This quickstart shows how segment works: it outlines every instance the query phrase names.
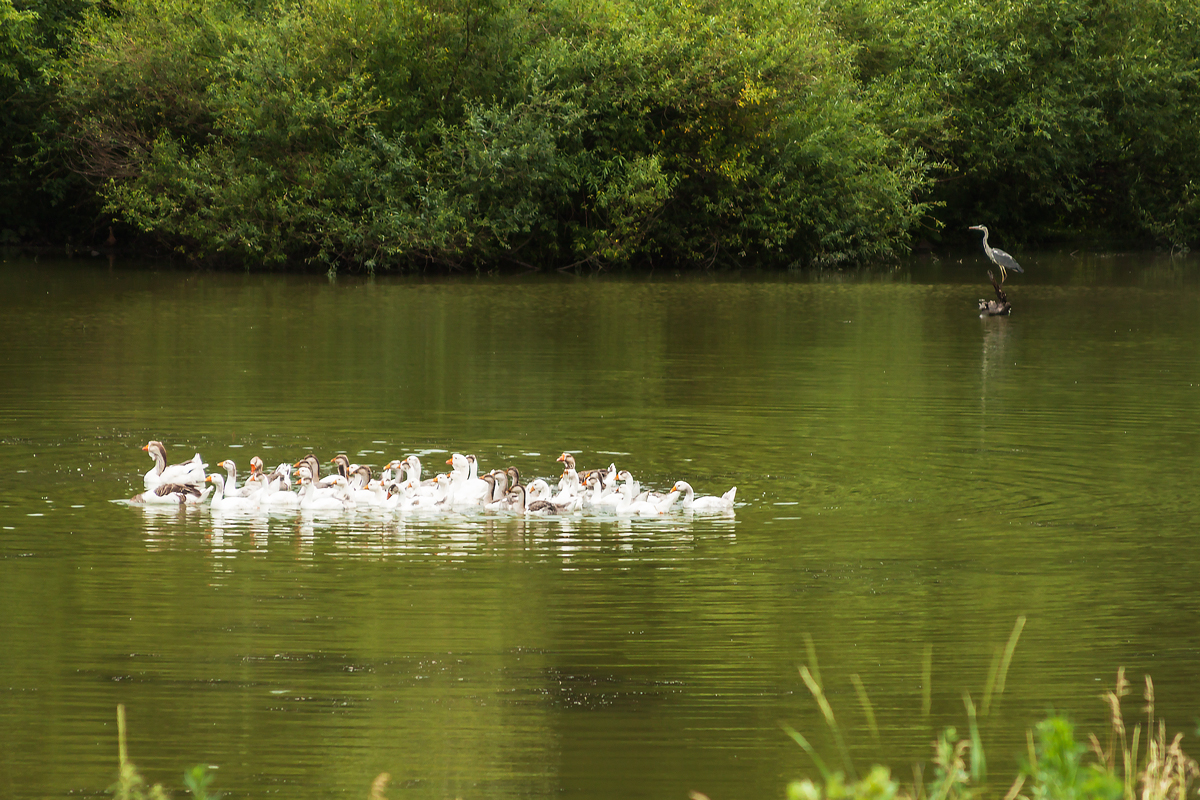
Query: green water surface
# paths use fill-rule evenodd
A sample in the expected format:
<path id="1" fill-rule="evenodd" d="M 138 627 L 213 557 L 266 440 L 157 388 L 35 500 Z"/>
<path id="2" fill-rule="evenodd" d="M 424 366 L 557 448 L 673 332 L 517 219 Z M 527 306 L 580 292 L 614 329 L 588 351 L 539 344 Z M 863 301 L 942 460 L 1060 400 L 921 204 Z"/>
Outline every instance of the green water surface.
<path id="1" fill-rule="evenodd" d="M 816 772 L 779 724 L 801 729 L 836 763 L 836 750 L 798 673 L 811 635 L 823 680 L 859 768 L 881 760 L 906 779 L 943 725 L 966 726 L 963 691 L 980 703 L 989 668 L 1019 615 L 1028 618 L 1005 687 L 982 722 L 991 773 L 1009 783 L 1029 724 L 1051 708 L 1069 712 L 1085 730 L 1103 732 L 1107 713 L 1097 697 L 1124 665 L 1137 685 L 1150 672 L 1170 728 L 1194 734 L 1200 712 L 1200 508 L 1194 464 L 1200 449 L 1200 274 L 1195 258 L 1042 253 L 1023 257 L 1028 272 L 1010 281 L 1011 318 L 979 319 L 974 301 L 990 294 L 977 253 L 883 271 L 772 276 L 370 279 L 216 274 L 8 257 L 0 278 L 0 797 L 99 797 L 116 777 L 116 704 L 128 708 L 131 757 L 149 778 L 179 790 L 184 768 L 209 763 L 227 797 L 363 798 L 378 772 L 392 773 L 388 798 L 684 798 L 691 789 L 718 799 L 781 797 L 787 780 Z M 476 453 L 484 469 L 514 464 L 527 476 L 557 477 L 559 452 L 576 451 L 581 468 L 617 463 L 654 488 L 685 478 L 704 494 L 739 487 L 735 518 L 525 520 L 503 515 L 224 518 L 206 511 L 145 510 L 114 502 L 140 491 L 149 438 L 164 440 L 175 459 L 294 461 L 311 450 L 324 462 L 339 451 L 374 466 L 417 452 L 432 468 L 455 452 Z M 879 741 L 871 736 L 851 676 L 861 678 L 879 722 Z M 932 648 L 931 713 L 923 716 L 922 662 Z"/>

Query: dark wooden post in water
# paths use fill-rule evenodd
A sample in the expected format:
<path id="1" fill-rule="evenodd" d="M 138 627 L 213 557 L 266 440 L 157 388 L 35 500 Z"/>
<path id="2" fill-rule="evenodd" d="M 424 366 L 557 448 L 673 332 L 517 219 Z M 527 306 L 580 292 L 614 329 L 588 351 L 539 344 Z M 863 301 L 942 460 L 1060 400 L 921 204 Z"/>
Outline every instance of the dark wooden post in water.
<path id="1" fill-rule="evenodd" d="M 989 270 L 988 275 L 996 294 L 996 300 L 990 300 L 980 299 L 978 302 L 981 315 L 991 316 L 1008 315 L 1011 310 L 1011 306 L 1000 284 L 995 281 L 993 272 Z"/>

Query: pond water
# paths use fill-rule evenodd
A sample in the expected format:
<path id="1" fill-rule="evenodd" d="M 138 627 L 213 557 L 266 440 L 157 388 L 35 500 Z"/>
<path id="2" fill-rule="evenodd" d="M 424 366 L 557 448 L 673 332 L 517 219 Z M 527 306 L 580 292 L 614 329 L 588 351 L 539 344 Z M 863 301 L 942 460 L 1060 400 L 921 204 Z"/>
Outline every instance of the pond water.
<path id="1" fill-rule="evenodd" d="M 1010 280 L 1011 317 L 979 319 L 975 299 L 990 295 L 979 251 L 879 272 L 758 277 L 696 276 L 411 279 L 212 274 L 10 257 L 0 267 L 0 643 L 0 796 L 18 798 L 102 795 L 117 773 L 116 704 L 127 706 L 130 756 L 148 778 L 178 789 L 184 768 L 208 763 L 226 797 L 364 797 L 379 772 L 392 774 L 388 798 L 683 798 L 694 789 L 717 799 L 781 797 L 788 780 L 816 772 L 780 723 L 802 730 L 832 763 L 838 752 L 798 671 L 812 650 L 857 768 L 885 762 L 906 779 L 944 725 L 966 729 L 963 692 L 981 704 L 989 671 L 1019 617 L 1027 619 L 1001 694 L 981 721 L 991 774 L 1008 784 L 1030 725 L 1052 707 L 1070 713 L 1084 731 L 1106 732 L 1107 711 L 1097 698 L 1124 665 L 1136 684 L 1149 672 L 1170 728 L 1194 733 L 1200 710 L 1200 507 L 1194 464 L 1200 448 L 1200 274 L 1195 257 L 1037 253 L 1023 257 L 1027 272 Z M 526 476 L 557 477 L 556 455 L 570 449 L 584 468 L 616 462 L 653 488 L 686 478 L 703 494 L 739 487 L 734 518 L 522 520 L 505 514 L 228 518 L 206 510 L 157 512 L 113 502 L 141 490 L 147 439 L 166 441 L 171 459 L 295 461 L 307 453 L 377 465 L 417 452 L 434 465 L 453 452 L 476 453 L 484 469 L 516 464 Z M 880 734 L 872 736 L 854 681 L 868 694 Z"/>

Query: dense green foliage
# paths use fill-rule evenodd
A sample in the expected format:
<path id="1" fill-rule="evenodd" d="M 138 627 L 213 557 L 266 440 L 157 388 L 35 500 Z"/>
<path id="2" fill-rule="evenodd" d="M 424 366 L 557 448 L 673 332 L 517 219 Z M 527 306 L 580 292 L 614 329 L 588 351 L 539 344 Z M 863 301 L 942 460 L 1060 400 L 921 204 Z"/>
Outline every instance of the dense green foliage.
<path id="1" fill-rule="evenodd" d="M 861 41 L 858 69 L 887 122 L 881 123 L 903 141 L 915 142 L 946 166 L 934 196 L 943 203 L 939 217 L 953 230 L 981 222 L 1010 230 L 1010 235 L 1044 236 L 1058 232 L 1116 231 L 1128 235 L 1150 235 L 1174 243 L 1195 242 L 1200 229 L 1195 179 L 1200 172 L 1200 27 L 1200 5 L 1156 0 L 1043 0 L 989 3 L 942 0 L 888 0 L 860 3 L 853 0 L 839 11 L 846 35 Z"/>
<path id="2" fill-rule="evenodd" d="M 57 136 L 57 68 L 73 39 L 74 26 L 93 5 L 92 0 L 0 0 L 0 244 L 43 237 L 55 228 L 55 219 L 66 224 L 52 233 L 69 237 L 71 230 L 88 229 L 100 203 L 67 166 Z"/>
<path id="3" fill-rule="evenodd" d="M 1139 0 L 955 3 L 948 0 L 885 0 L 688 2 L 448 0 L 318 0 L 294 3 L 121 0 L 106 6 L 0 2 L 0 82 L 4 90 L 6 187 L 25 213 L 53 219 L 49 202 L 88 210 L 93 234 L 109 221 L 192 257 L 249 265 L 313 264 L 354 268 L 493 265 L 754 264 L 779 266 L 890 257 L 914 240 L 982 222 L 1008 229 L 1010 240 L 1095 229 L 1184 244 L 1200 233 L 1200 209 L 1191 179 L 1198 161 L 1196 4 Z M 30 204 L 33 184 L 46 202 Z"/>

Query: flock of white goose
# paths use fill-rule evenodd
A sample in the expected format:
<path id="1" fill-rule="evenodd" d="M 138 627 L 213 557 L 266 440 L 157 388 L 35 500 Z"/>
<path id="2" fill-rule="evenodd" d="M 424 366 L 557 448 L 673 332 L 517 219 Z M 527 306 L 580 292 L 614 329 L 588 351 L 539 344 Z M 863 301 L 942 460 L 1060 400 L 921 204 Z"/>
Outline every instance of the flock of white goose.
<path id="1" fill-rule="evenodd" d="M 255 512 L 293 509 L 316 512 L 343 512 L 366 508 L 399 513 L 483 510 L 529 515 L 595 513 L 629 517 L 659 517 L 673 512 L 733 515 L 736 486 L 720 496 L 696 496 L 690 483 L 678 480 L 665 494 L 642 490 L 630 473 L 611 464 L 605 469 L 577 471 L 574 456 L 565 452 L 556 460 L 565 466 L 556 485 L 540 478 L 523 485 L 519 471 L 514 466 L 479 475 L 476 457 L 454 453 L 448 461 L 452 471 L 423 480 L 421 462 L 415 454 L 389 463 L 377 477 L 369 466 L 352 464 L 344 454 L 332 458 L 333 473 L 322 478 L 318 459 L 310 454 L 294 464 L 283 463 L 267 474 L 259 457 L 251 459 L 250 474 L 239 487 L 236 465 L 228 459 L 218 464 L 226 473 L 206 473 L 207 466 L 198 453 L 189 461 L 168 466 L 165 445 L 151 440 L 143 448 L 156 463 L 144 477 L 145 491 L 131 498 L 133 504 L 176 505 L 209 504 L 213 510 L 228 512 Z"/>

